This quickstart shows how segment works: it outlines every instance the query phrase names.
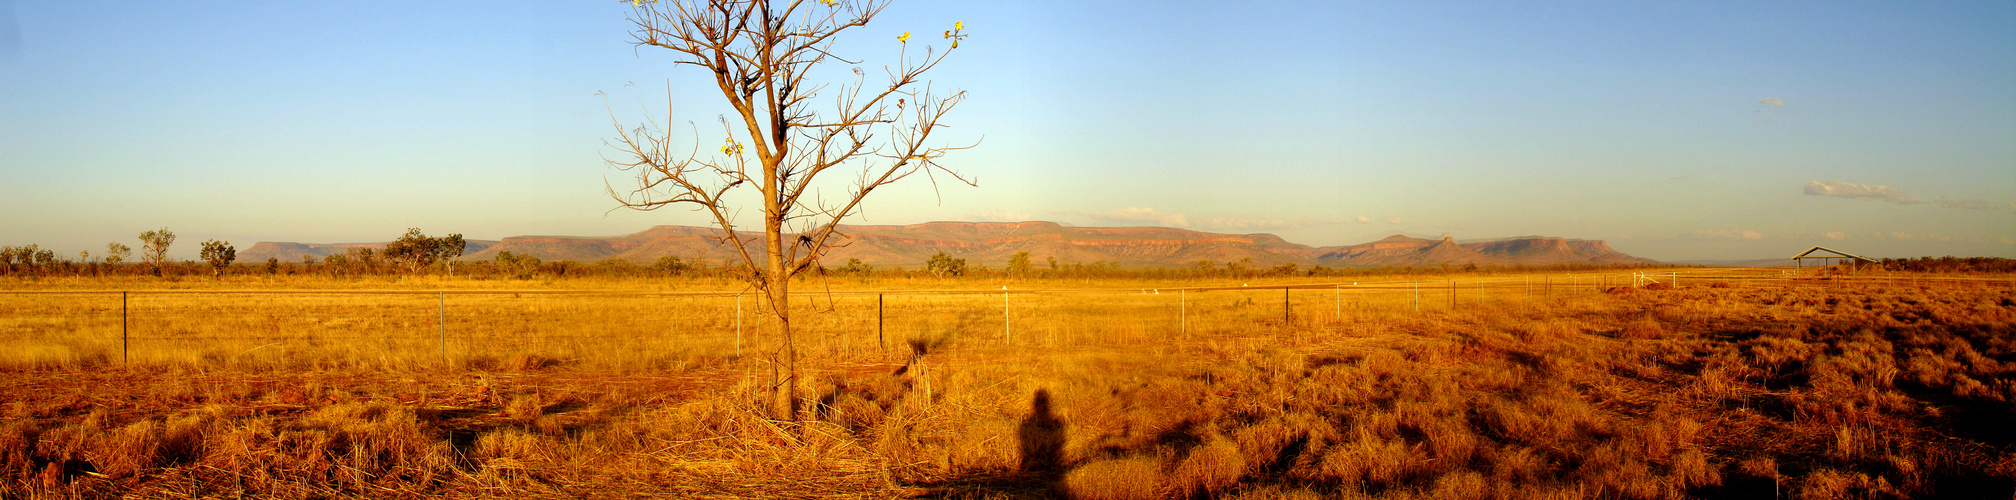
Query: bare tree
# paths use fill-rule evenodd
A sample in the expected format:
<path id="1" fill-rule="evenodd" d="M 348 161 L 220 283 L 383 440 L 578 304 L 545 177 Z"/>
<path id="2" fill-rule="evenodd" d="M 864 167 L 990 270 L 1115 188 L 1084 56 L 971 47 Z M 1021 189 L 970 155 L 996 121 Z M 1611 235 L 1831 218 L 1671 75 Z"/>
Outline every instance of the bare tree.
<path id="1" fill-rule="evenodd" d="M 832 53 L 836 38 L 844 31 L 866 26 L 888 3 L 876 0 L 671 0 L 632 3 L 633 45 L 671 50 L 677 63 L 705 69 L 737 116 L 720 118 L 726 137 L 718 155 L 699 156 L 697 127 L 691 149 L 675 145 L 668 120 L 628 127 L 610 111 L 617 136 L 606 143 L 616 151 L 603 157 L 610 166 L 636 174 L 635 189 L 608 192 L 622 207 L 646 211 L 680 204 L 708 215 L 740 257 L 742 277 L 764 298 L 760 301 L 774 317 L 778 346 L 766 353 L 788 372 L 773 384 L 772 417 L 798 419 L 800 380 L 788 298 L 791 278 L 811 268 L 827 249 L 846 237 L 834 231 L 842 219 L 857 212 L 870 192 L 920 173 L 932 178 L 936 172 L 970 186 L 973 181 L 937 163 L 946 153 L 974 146 L 931 146 L 926 141 L 966 93 L 934 94 L 922 76 L 943 61 L 965 36 L 962 22 L 944 33 L 952 48 L 942 52 L 925 47 L 920 58 L 911 57 L 908 31 L 895 39 L 896 64 L 882 67 L 888 80 L 869 82 L 859 63 Z M 834 87 L 807 78 L 828 62 L 852 66 L 853 78 Z M 761 228 L 746 232 L 732 221 L 753 194 L 759 197 Z M 852 173 L 848 184 L 831 186 L 834 172 Z"/>
<path id="2" fill-rule="evenodd" d="M 115 267 L 121 263 L 131 255 L 130 248 L 122 244 L 114 242 L 108 244 L 106 253 L 104 256 L 104 261 L 106 265 Z"/>
<path id="3" fill-rule="evenodd" d="M 12 273 L 13 264 L 19 253 L 19 248 L 12 246 L 0 246 L 0 273 Z"/>
<path id="4" fill-rule="evenodd" d="M 452 276 L 454 269 L 454 261 L 464 254 L 467 243 L 460 233 L 455 233 L 444 237 L 436 238 L 436 259 L 444 262 L 447 268 L 448 275 Z"/>
<path id="5" fill-rule="evenodd" d="M 175 234 L 164 227 L 158 230 L 143 232 L 138 238 L 143 242 L 142 251 L 143 259 L 151 265 L 155 276 L 160 276 L 163 267 L 167 262 L 167 253 L 175 238 Z"/>
<path id="6" fill-rule="evenodd" d="M 32 277 L 36 275 L 38 254 L 40 249 L 38 244 L 28 244 L 22 246 L 12 247 L 12 257 L 23 264 L 24 273 Z"/>

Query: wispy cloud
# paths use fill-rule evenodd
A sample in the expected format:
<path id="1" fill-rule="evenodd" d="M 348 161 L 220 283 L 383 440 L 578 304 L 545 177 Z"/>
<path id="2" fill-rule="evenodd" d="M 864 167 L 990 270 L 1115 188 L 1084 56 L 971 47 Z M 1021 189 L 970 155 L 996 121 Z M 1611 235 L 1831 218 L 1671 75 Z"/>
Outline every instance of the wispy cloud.
<path id="1" fill-rule="evenodd" d="M 1372 222 L 1372 219 L 1367 216 L 1360 215 L 1355 218 L 1355 222 L 1363 224 L 1370 223 Z"/>
<path id="2" fill-rule="evenodd" d="M 1153 225 L 1167 227 L 1190 227 L 1186 215 L 1179 213 L 1171 213 L 1145 207 L 1127 207 L 1118 209 L 1099 211 L 1060 211 L 1059 213 L 1079 216 L 1090 219 L 1094 224 L 1117 225 Z"/>
<path id="3" fill-rule="evenodd" d="M 1900 204 L 1913 204 L 1922 203 L 1921 201 L 1911 198 L 1898 189 L 1883 185 L 1854 184 L 1836 180 L 1831 181 L 1811 181 L 1804 188 L 1804 194 L 1818 196 L 1826 196 L 1883 201 Z"/>
<path id="4" fill-rule="evenodd" d="M 1826 232 L 1820 233 L 1820 236 L 1827 239 L 1838 240 L 1843 240 L 1849 238 L 1846 232 L 1833 231 L 1835 232 Z"/>
<path id="5" fill-rule="evenodd" d="M 1774 108 L 1780 108 L 1784 107 L 1784 103 L 1782 99 L 1774 97 L 1767 97 L 1758 100 L 1758 102 L 1767 107 Z"/>
<path id="6" fill-rule="evenodd" d="M 1402 224 L 1403 222 L 1402 218 L 1398 217 L 1393 217 L 1385 219 L 1384 218 L 1384 222 L 1391 224 Z"/>
<path id="7" fill-rule="evenodd" d="M 1732 230 L 1705 230 L 1695 231 L 1690 235 L 1699 239 L 1727 239 L 1760 240 L 1765 236 L 1761 233 L 1753 230 Z"/>

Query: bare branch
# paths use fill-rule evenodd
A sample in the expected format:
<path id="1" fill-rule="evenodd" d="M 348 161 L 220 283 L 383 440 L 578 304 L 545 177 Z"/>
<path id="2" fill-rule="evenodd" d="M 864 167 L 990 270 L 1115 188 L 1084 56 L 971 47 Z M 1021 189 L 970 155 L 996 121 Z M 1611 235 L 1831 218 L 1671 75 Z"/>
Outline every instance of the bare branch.
<path id="1" fill-rule="evenodd" d="M 972 179 L 939 163 L 948 153 L 978 146 L 931 145 L 931 136 L 967 94 L 934 95 L 923 75 L 942 64 L 964 36 L 959 26 L 945 32 L 952 49 L 940 52 L 928 47 L 913 60 L 907 40 L 899 40 L 895 65 L 883 67 L 888 82 L 870 86 L 857 66 L 854 78 L 835 87 L 810 79 L 822 63 L 860 64 L 832 52 L 841 33 L 868 25 L 888 4 L 877 0 L 667 0 L 631 4 L 632 46 L 664 48 L 674 55 L 673 63 L 704 68 L 735 117 L 720 116 L 724 137 L 719 155 L 701 153 L 698 130 L 683 153 L 661 121 L 649 120 L 628 128 L 609 110 L 617 136 L 604 142 L 613 152 L 603 154 L 606 165 L 635 175 L 635 187 L 623 192 L 605 180 L 605 190 L 623 209 L 650 210 L 679 205 L 706 213 L 722 231 L 721 243 L 733 245 L 751 288 L 763 291 L 763 303 L 775 314 L 792 374 L 787 381 L 796 392 L 795 348 L 790 340 L 788 295 L 792 277 L 816 265 L 821 255 L 847 238 L 836 228 L 876 190 L 922 172 L 935 184 L 940 174 L 972 186 Z M 760 203 L 760 231 L 743 232 L 735 225 L 738 203 L 753 194 Z M 823 196 L 835 170 L 855 171 L 851 184 L 830 200 Z M 833 90 L 830 109 L 817 105 L 828 90 Z M 665 124 L 672 123 L 669 83 Z"/>

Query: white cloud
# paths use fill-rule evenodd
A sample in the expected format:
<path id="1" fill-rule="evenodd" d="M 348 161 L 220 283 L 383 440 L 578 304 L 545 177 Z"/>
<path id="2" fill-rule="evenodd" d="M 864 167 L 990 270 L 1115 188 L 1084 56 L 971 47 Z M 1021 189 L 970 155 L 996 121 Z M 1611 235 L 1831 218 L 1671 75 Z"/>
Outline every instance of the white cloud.
<path id="1" fill-rule="evenodd" d="M 1882 185 L 1854 184 L 1836 180 L 1832 181 L 1811 181 L 1804 188 L 1804 194 L 1819 196 L 1830 196 L 1854 199 L 1863 199 L 1883 201 L 1901 204 L 1914 204 L 1923 202 L 1906 196 L 1901 190 Z"/>
<path id="2" fill-rule="evenodd" d="M 1355 221 L 1359 223 L 1371 223 L 1372 219 L 1366 216 L 1361 215 L 1356 217 Z"/>
<path id="3" fill-rule="evenodd" d="M 1167 227 L 1190 227 L 1186 215 L 1179 213 L 1171 213 L 1145 207 L 1127 207 L 1102 211 L 1065 211 L 1060 213 L 1085 217 L 1098 224 L 1115 225 L 1153 225 Z"/>
<path id="4" fill-rule="evenodd" d="M 1005 211 L 990 211 L 966 215 L 971 220 L 977 221 L 998 222 L 1020 222 L 1033 220 L 1033 214 L 1016 213 Z"/>
<path id="5" fill-rule="evenodd" d="M 1384 219 L 1384 222 L 1391 224 L 1402 224 L 1403 220 L 1399 217 L 1392 217 L 1390 218 Z"/>
<path id="6" fill-rule="evenodd" d="M 1820 236 L 1827 239 L 1838 240 L 1847 239 L 1848 235 L 1845 233 L 1836 231 L 1834 232 L 1828 232 L 1820 233 Z"/>
<path id="7" fill-rule="evenodd" d="M 1781 108 L 1785 105 L 1782 99 L 1774 97 L 1765 97 L 1757 101 L 1768 107 L 1775 108 Z"/>
<path id="8" fill-rule="evenodd" d="M 1702 230 L 1691 233 L 1692 237 L 1703 239 L 1733 239 L 1758 240 L 1763 238 L 1763 234 L 1753 230 Z"/>

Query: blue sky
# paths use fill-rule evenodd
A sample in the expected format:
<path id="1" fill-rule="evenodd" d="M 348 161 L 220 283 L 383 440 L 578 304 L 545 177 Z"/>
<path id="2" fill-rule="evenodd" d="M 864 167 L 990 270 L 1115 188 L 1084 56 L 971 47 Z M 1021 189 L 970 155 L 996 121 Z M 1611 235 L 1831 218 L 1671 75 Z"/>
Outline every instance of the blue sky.
<path id="1" fill-rule="evenodd" d="M 978 188 L 910 183 L 879 194 L 853 223 L 900 224 L 939 220 L 1052 220 L 1082 225 L 1162 225 L 1223 232 L 1270 232 L 1311 245 L 1354 244 L 1397 232 L 1477 238 L 1536 234 L 1607 240 L 1626 253 L 1660 259 L 1786 257 L 1816 243 L 1872 256 L 2016 255 L 2016 48 L 2016 3 L 1436 3 L 1267 2 L 1237 7 L 1217 2 L 898 2 L 839 46 L 871 71 L 894 60 L 903 30 L 929 45 L 956 20 L 972 35 L 932 78 L 938 88 L 969 91 L 943 140 L 982 143 L 947 163 L 979 179 Z M 603 184 L 627 181 L 598 158 L 612 130 L 601 92 L 622 120 L 664 115 L 667 90 L 678 128 L 693 123 L 704 152 L 719 142 L 720 97 L 693 67 L 674 67 L 668 55 L 628 45 L 627 5 L 616 2 L 0 2 L 0 245 L 36 243 L 74 256 L 164 225 L 182 236 L 176 253 L 192 257 L 200 240 L 338 242 L 388 240 L 410 227 L 483 239 L 525 234 L 616 235 L 658 224 L 705 224 L 695 213 L 614 211 Z"/>

